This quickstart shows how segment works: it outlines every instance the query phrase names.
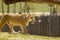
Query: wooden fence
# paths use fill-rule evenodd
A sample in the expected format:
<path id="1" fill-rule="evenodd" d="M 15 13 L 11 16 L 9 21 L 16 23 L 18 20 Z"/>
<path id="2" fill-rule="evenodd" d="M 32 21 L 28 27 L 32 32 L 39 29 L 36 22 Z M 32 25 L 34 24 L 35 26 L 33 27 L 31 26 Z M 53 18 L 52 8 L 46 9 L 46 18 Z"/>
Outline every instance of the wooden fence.
<path id="1" fill-rule="evenodd" d="M 27 26 L 28 34 L 38 35 L 47 36 L 60 36 L 60 16 L 55 15 L 53 16 L 43 16 L 37 17 L 36 15 L 36 21 L 33 25 L 30 21 L 30 23 L 28 27 Z M 4 25 L 6 26 L 2 28 L 3 33 L 5 31 L 6 32 L 10 32 L 10 30 L 8 26 L 9 25 Z M 17 27 L 16 25 L 14 28 L 15 31 L 20 31 L 19 26 Z"/>
<path id="2" fill-rule="evenodd" d="M 60 16 L 55 15 L 53 16 L 44 16 L 36 17 L 36 21 L 35 24 L 30 24 L 28 27 L 28 33 L 37 35 L 50 36 L 60 36 L 60 23 L 59 19 L 60 21 Z M 39 23 L 39 21 L 40 21 L 40 22 Z"/>

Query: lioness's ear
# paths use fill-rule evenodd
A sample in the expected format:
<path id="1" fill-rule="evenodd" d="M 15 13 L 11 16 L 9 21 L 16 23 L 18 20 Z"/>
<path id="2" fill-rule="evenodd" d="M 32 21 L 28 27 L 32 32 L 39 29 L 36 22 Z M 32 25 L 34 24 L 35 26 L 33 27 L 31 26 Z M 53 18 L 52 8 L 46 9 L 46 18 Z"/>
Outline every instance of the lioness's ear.
<path id="1" fill-rule="evenodd" d="M 31 15 L 29 14 L 28 12 L 27 16 Z"/>
<path id="2" fill-rule="evenodd" d="M 37 14 L 33 13 L 34 16 L 37 16 L 35 15 Z"/>
<path id="3" fill-rule="evenodd" d="M 30 14 L 26 14 L 26 17 L 30 16 L 28 15 Z"/>
<path id="4" fill-rule="evenodd" d="M 34 13 L 32 13 L 31 16 L 35 17 L 37 15 Z"/>

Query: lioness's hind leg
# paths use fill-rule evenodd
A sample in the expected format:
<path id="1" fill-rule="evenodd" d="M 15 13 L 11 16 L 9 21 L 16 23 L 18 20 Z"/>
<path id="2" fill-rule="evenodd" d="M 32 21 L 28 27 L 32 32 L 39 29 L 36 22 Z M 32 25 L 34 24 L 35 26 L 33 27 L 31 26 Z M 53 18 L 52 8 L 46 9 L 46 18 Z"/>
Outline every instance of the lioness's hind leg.
<path id="1" fill-rule="evenodd" d="M 21 33 L 24 33 L 24 30 L 22 26 L 20 27 L 21 29 Z"/>
<path id="2" fill-rule="evenodd" d="M 5 15 L 1 18 L 0 23 L 0 32 L 1 30 L 4 26 L 6 23 L 8 19 L 8 17 L 7 19 L 8 15 Z"/>
<path id="3" fill-rule="evenodd" d="M 11 33 L 14 33 L 15 32 L 13 28 L 13 25 L 12 24 L 8 24 L 10 29 Z"/>

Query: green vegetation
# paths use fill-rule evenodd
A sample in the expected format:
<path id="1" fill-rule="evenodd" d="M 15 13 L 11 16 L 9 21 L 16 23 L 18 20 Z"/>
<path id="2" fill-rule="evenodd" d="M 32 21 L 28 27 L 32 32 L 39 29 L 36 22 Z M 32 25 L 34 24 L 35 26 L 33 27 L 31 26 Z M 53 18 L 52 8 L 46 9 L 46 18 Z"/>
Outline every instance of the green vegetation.
<path id="1" fill-rule="evenodd" d="M 30 12 L 31 11 L 38 12 L 48 12 L 49 11 L 49 7 L 48 4 L 44 4 L 34 3 L 29 3 L 29 4 L 31 8 Z M 16 12 L 19 12 L 20 8 L 20 3 L 16 3 Z M 10 7 L 10 12 L 13 12 L 14 10 L 14 4 L 11 4 Z M 7 4 L 6 6 L 4 2 L 4 11 L 6 14 L 7 10 Z M 0 1 L 0 12 L 2 12 L 2 4 L 1 0 Z M 24 3 L 22 1 L 22 10 L 24 7 Z M 60 12 L 60 7 L 58 9 Z"/>
<path id="2" fill-rule="evenodd" d="M 48 5 L 44 4 L 40 4 L 30 3 L 29 4 L 31 8 L 30 12 L 31 11 L 36 11 L 38 12 L 43 11 L 41 12 L 49 11 L 49 9 Z M 20 3 L 16 3 L 16 12 L 19 12 L 20 8 Z M 13 12 L 14 10 L 14 4 L 11 4 L 10 7 L 10 12 Z M 7 12 L 7 5 L 4 4 L 4 12 Z M 0 4 L 0 13 L 2 10 L 1 1 Z M 24 3 L 22 1 L 22 10 L 24 7 Z"/>
<path id="3" fill-rule="evenodd" d="M 30 10 L 30 11 L 35 12 L 49 12 L 49 8 L 48 4 L 44 4 L 34 3 L 27 3 L 29 4 L 31 9 Z M 16 12 L 19 12 L 20 10 L 20 3 L 16 3 Z M 11 4 L 10 6 L 10 10 L 9 10 L 11 14 L 14 10 L 14 4 Z M 6 6 L 4 2 L 4 11 L 6 14 L 7 10 L 7 4 Z M 2 11 L 2 4 L 1 0 L 0 1 L 0 14 Z M 22 10 L 23 12 L 24 5 L 23 1 L 22 4 Z M 60 12 L 60 5 L 58 8 L 58 12 Z"/>
<path id="4" fill-rule="evenodd" d="M 60 40 L 60 37 L 54 37 L 42 36 L 33 35 L 25 34 L 11 34 L 4 32 L 0 32 L 0 40 Z"/>

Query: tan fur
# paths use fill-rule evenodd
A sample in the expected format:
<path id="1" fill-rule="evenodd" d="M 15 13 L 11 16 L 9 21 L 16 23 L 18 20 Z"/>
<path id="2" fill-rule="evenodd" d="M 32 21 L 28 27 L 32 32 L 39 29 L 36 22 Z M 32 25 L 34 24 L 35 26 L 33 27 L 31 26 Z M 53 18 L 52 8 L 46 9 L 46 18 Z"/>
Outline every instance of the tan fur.
<path id="1" fill-rule="evenodd" d="M 10 15 L 6 14 L 8 15 L 4 15 L 1 20 L 0 25 L 0 29 L 6 24 L 8 24 L 10 29 L 11 29 L 12 34 L 13 32 L 13 27 L 16 26 L 20 26 L 22 31 L 22 33 L 27 33 L 26 27 L 29 23 L 30 22 L 34 20 L 35 20 L 33 15 L 31 14 L 16 14 L 12 15 L 14 14 Z"/>

